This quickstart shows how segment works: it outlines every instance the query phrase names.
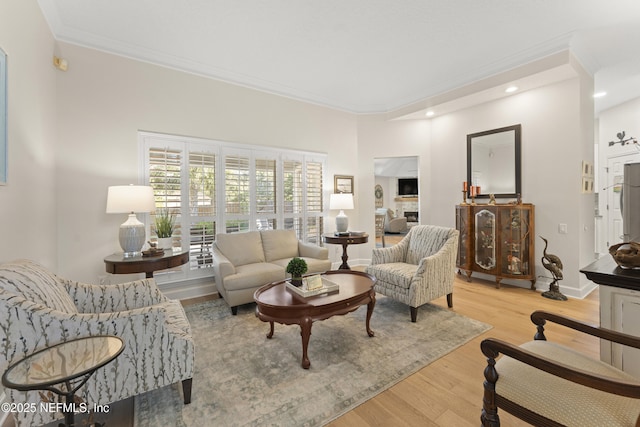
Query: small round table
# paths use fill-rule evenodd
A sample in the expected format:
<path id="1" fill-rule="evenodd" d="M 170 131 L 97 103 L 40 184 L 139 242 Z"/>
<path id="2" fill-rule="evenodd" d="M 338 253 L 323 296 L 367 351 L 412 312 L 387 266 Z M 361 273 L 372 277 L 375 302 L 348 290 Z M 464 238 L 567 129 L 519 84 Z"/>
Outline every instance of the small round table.
<path id="1" fill-rule="evenodd" d="M 348 245 L 353 244 L 362 244 L 368 242 L 368 234 L 365 233 L 361 234 L 353 234 L 349 233 L 348 235 L 343 235 L 327 234 L 323 235 L 324 242 L 331 244 L 338 244 L 342 245 L 343 250 L 342 257 L 342 263 L 339 269 L 351 270 L 347 262 L 348 259 L 347 250 Z"/>
<path id="2" fill-rule="evenodd" d="M 120 274 L 145 273 L 146 278 L 152 278 L 155 271 L 177 267 L 186 263 L 189 261 L 189 251 L 174 252 L 170 250 L 166 250 L 163 255 L 145 257 L 147 256 L 138 255 L 131 257 L 124 257 L 124 253 L 115 253 L 104 258 L 106 272 L 114 274 Z"/>
<path id="3" fill-rule="evenodd" d="M 11 365 L 2 376 L 2 384 L 6 387 L 22 391 L 39 390 L 51 391 L 65 398 L 65 403 L 62 407 L 64 414 L 66 427 L 71 427 L 75 425 L 74 415 L 75 399 L 75 392 L 83 386 L 95 371 L 113 360 L 122 353 L 124 346 L 123 340 L 116 336 L 92 336 L 63 342 L 36 352 Z"/>

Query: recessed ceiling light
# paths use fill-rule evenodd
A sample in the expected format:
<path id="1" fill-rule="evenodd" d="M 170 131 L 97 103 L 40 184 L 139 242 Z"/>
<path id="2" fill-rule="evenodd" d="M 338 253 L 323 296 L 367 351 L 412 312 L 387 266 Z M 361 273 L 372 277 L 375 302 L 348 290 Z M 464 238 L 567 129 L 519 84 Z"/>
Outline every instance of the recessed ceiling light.
<path id="1" fill-rule="evenodd" d="M 518 88 L 517 86 L 512 86 L 508 87 L 505 91 L 506 93 L 510 93 L 514 92 L 519 89 Z"/>
<path id="2" fill-rule="evenodd" d="M 594 93 L 593 98 L 599 98 L 603 97 L 607 95 L 607 93 L 606 91 L 602 91 L 600 92 Z"/>
<path id="3" fill-rule="evenodd" d="M 431 110 L 430 110 L 428 111 L 427 111 L 425 115 L 428 117 L 432 117 L 435 113 Z"/>

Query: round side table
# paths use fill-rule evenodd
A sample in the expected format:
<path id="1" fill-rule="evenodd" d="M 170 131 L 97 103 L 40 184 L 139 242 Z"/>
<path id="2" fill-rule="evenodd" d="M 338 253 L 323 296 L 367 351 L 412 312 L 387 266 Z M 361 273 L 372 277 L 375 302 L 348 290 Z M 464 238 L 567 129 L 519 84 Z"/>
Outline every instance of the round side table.
<path id="1" fill-rule="evenodd" d="M 70 427 L 75 426 L 74 413 L 75 406 L 74 402 L 75 394 L 88 380 L 91 375 L 98 369 L 112 361 L 121 354 L 124 348 L 124 341 L 118 336 L 92 336 L 63 342 L 36 352 L 11 365 L 2 376 L 2 384 L 6 387 L 22 391 L 39 390 L 47 390 L 65 398 L 65 403 L 62 407 L 65 420 L 65 426 Z"/>
<path id="2" fill-rule="evenodd" d="M 348 235 L 343 235 L 327 234 L 323 235 L 324 242 L 331 244 L 338 244 L 342 245 L 343 250 L 342 257 L 342 263 L 339 269 L 351 270 L 347 262 L 348 259 L 347 248 L 350 244 L 362 244 L 368 242 L 368 234 L 365 233 L 361 234 L 353 234 L 349 233 Z"/>

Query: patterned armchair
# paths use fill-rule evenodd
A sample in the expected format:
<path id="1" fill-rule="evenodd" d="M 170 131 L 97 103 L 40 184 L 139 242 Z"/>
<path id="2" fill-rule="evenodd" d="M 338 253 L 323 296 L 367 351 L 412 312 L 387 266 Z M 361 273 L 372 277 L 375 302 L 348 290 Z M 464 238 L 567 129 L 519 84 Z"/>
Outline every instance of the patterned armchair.
<path id="1" fill-rule="evenodd" d="M 411 321 L 416 323 L 418 307 L 434 299 L 446 295 L 448 306 L 452 307 L 452 294 L 459 232 L 455 229 L 428 225 L 413 226 L 408 234 L 396 245 L 385 248 L 377 248 L 373 250 L 371 264 L 366 268 L 366 272 L 376 277 L 375 291 L 409 305 L 411 314 Z"/>
<path id="2" fill-rule="evenodd" d="M 107 404 L 151 390 L 182 381 L 185 404 L 191 400 L 191 387 L 194 364 L 194 346 L 188 321 L 180 302 L 167 299 L 157 288 L 153 279 L 145 279 L 117 285 L 100 286 L 84 284 L 63 279 L 31 261 L 22 260 L 0 265 L 0 372 L 4 372 L 8 366 L 40 349 L 71 339 L 96 335 L 117 335 L 125 341 L 124 352 L 111 363 L 97 370 L 78 392 L 79 397 L 90 404 Z M 17 425 L 38 425 L 50 422 L 61 415 L 37 411 L 33 413 L 15 413 Z M 6 389 L 10 402 L 39 404 L 42 399 L 38 391 L 23 392 Z"/>

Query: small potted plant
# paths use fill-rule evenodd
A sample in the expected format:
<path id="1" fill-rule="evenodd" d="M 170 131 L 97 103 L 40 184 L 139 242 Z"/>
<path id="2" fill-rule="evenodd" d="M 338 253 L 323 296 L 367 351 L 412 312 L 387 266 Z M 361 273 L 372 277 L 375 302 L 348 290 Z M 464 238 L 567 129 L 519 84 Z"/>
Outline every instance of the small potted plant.
<path id="1" fill-rule="evenodd" d="M 286 268 L 287 273 L 291 274 L 291 283 L 295 286 L 300 287 L 302 284 L 302 275 L 307 272 L 308 268 L 307 264 L 305 260 L 297 257 L 291 259 Z"/>
<path id="2" fill-rule="evenodd" d="M 172 235 L 174 230 L 175 222 L 175 214 L 167 209 L 161 209 L 156 212 L 155 221 L 156 232 L 158 239 L 158 247 L 161 249 L 171 249 L 173 245 Z"/>

